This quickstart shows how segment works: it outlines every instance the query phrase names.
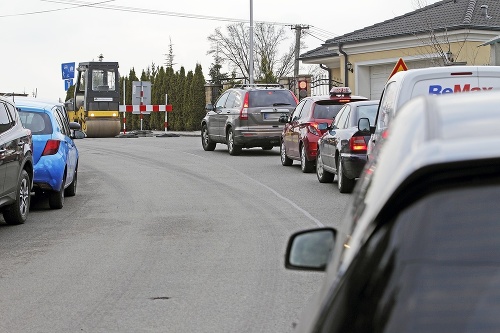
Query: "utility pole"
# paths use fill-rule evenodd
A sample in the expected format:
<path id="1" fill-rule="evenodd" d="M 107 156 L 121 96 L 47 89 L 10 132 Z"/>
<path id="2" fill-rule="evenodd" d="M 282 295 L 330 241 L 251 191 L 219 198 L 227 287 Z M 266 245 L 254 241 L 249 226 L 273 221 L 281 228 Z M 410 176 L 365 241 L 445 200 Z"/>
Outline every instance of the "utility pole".
<path id="1" fill-rule="evenodd" d="M 250 40 L 249 61 L 249 82 L 251 86 L 254 82 L 254 69 L 253 58 L 254 40 L 253 13 L 253 0 L 250 0 Z"/>
<path id="2" fill-rule="evenodd" d="M 309 29 L 309 26 L 301 25 L 294 25 L 296 26 L 291 26 L 291 30 L 295 30 L 296 35 L 295 52 L 295 53 L 294 76 L 296 80 L 299 74 L 299 66 L 300 46 L 300 39 L 302 32 L 302 30 Z"/>

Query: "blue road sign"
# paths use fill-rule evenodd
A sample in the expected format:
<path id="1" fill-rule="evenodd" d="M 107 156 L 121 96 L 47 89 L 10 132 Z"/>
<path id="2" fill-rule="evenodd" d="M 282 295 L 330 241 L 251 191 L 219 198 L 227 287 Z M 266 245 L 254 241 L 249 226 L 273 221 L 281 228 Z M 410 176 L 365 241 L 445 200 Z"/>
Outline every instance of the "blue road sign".
<path id="1" fill-rule="evenodd" d="M 75 68 L 75 62 L 71 62 L 73 63 L 65 63 L 61 64 L 62 72 L 62 79 L 64 80 L 72 78 L 74 78 Z"/>
<path id="2" fill-rule="evenodd" d="M 65 79 L 64 81 L 65 87 L 65 91 L 67 91 L 73 84 L 73 79 Z"/>

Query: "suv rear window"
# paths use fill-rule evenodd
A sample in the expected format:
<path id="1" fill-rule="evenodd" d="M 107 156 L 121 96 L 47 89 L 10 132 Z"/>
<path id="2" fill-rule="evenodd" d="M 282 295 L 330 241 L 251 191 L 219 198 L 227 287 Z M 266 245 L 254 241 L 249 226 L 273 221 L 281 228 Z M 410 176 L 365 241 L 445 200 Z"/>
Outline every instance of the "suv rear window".
<path id="1" fill-rule="evenodd" d="M 290 91 L 286 90 L 260 90 L 256 91 L 249 91 L 249 107 L 257 107 L 282 106 L 296 106 L 296 102 L 292 95 Z"/>

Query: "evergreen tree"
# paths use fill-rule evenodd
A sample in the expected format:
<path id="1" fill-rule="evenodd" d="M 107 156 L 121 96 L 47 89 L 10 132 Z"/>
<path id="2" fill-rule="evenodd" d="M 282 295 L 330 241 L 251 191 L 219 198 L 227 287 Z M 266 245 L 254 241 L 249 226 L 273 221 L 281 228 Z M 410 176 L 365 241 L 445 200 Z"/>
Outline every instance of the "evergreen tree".
<path id="1" fill-rule="evenodd" d="M 192 87 L 193 76 L 194 76 L 192 71 L 189 71 L 186 76 L 183 93 L 183 113 L 184 115 L 183 120 L 184 130 L 191 130 L 192 120 L 194 118 L 193 111 L 193 93 L 191 89 Z"/>
<path id="2" fill-rule="evenodd" d="M 196 64 L 193 80 L 191 84 L 192 98 L 192 105 L 193 115 L 190 130 L 201 130 L 201 121 L 205 114 L 206 97 L 205 90 L 205 79 L 203 73 L 201 64 Z"/>

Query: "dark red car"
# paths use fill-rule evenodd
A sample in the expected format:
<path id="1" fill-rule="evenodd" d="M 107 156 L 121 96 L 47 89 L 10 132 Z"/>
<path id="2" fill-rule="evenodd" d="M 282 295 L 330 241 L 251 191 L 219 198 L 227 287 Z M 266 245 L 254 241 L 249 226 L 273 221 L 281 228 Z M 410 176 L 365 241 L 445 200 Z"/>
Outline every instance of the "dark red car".
<path id="1" fill-rule="evenodd" d="M 280 152 L 281 156 L 281 162 L 283 166 L 289 166 L 293 164 L 293 160 L 297 160 L 301 162 L 301 170 L 305 173 L 314 171 L 317 152 L 317 143 L 319 139 L 326 131 L 326 129 L 319 130 L 318 125 L 325 122 L 329 127 L 340 109 L 347 103 L 355 101 L 363 101 L 369 99 L 365 97 L 352 95 L 349 87 L 335 87 L 330 90 L 330 95 L 318 96 L 309 97 L 302 99 L 290 116 L 284 116 L 280 118 L 280 122 L 285 123 L 281 138 Z"/>

